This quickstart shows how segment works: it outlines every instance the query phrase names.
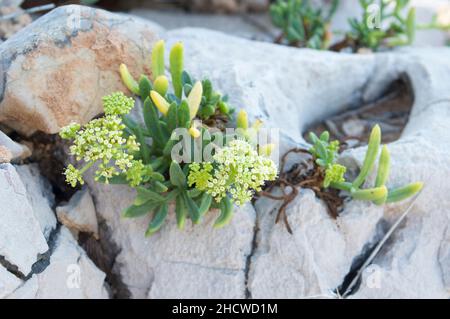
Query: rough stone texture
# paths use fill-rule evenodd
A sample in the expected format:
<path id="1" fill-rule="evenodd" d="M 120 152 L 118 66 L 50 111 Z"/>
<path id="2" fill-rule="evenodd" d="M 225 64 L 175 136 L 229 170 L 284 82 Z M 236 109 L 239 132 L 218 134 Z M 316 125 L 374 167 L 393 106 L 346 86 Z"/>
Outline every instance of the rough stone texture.
<path id="1" fill-rule="evenodd" d="M 87 232 L 93 234 L 98 240 L 98 224 L 93 200 L 87 188 L 76 192 L 67 204 L 56 208 L 57 217 L 59 221 L 71 230 L 77 232 Z"/>
<path id="2" fill-rule="evenodd" d="M 9 163 L 12 159 L 12 154 L 10 150 L 4 146 L 2 145 L 0 145 L 0 163 Z"/>
<path id="3" fill-rule="evenodd" d="M 134 194 L 128 187 L 101 185 L 90 182 L 90 186 L 95 200 L 97 212 L 110 228 L 112 241 L 122 250 L 116 260 L 115 268 L 130 291 L 132 298 L 143 298 L 149 296 L 153 298 L 165 298 L 174 297 L 177 293 L 190 298 L 210 298 L 226 296 L 232 298 L 245 297 L 244 276 L 247 256 L 250 255 L 255 214 L 253 208 L 248 205 L 240 209 L 236 209 L 233 221 L 229 226 L 221 229 L 212 228 L 217 212 L 210 212 L 201 224 L 193 226 L 188 221 L 183 231 L 178 230 L 172 209 L 166 223 L 159 232 L 150 238 L 146 238 L 144 234 L 151 216 L 134 219 L 124 219 L 120 217 L 123 209 L 129 206 L 133 202 Z M 184 269 L 185 273 L 174 274 L 175 269 Z M 220 290 L 211 287 L 221 287 Z"/>
<path id="4" fill-rule="evenodd" d="M 33 209 L 34 215 L 38 221 L 42 232 L 48 241 L 51 232 L 56 226 L 56 218 L 52 208 L 54 204 L 54 195 L 52 192 L 50 183 L 41 175 L 37 164 L 31 164 L 27 165 L 23 165 L 15 166 L 17 172 L 25 186 L 27 198 Z"/>
<path id="5" fill-rule="evenodd" d="M 281 128 L 282 142 L 293 140 L 300 144 L 305 143 L 300 135 L 308 124 L 351 106 L 362 105 L 379 97 L 393 80 L 406 77 L 411 83 L 415 101 L 409 122 L 400 140 L 389 145 L 392 156 L 392 172 L 388 186 L 394 187 L 418 180 L 424 180 L 426 187 L 402 229 L 397 232 L 394 241 L 376 262 L 391 279 L 391 285 L 386 284 L 386 290 L 378 290 L 374 297 L 449 297 L 443 282 L 442 260 L 448 235 L 444 235 L 449 220 L 448 184 L 446 180 L 449 175 L 447 126 L 449 114 L 450 93 L 448 49 L 405 49 L 387 53 L 367 55 L 351 55 L 290 49 L 261 43 L 253 43 L 215 33 L 193 29 L 169 31 L 168 41 L 182 40 L 186 45 L 186 67 L 194 76 L 207 75 L 223 91 L 229 93 L 232 105 L 245 106 L 253 117 L 262 117 L 268 126 Z M 408 202 L 384 207 L 384 211 L 371 205 L 355 202 L 348 203 L 341 217 L 334 223 L 317 205 L 308 210 L 308 200 L 290 208 L 291 226 L 299 231 L 290 237 L 278 224 L 265 238 L 260 238 L 257 242 L 268 242 L 269 252 L 259 254 L 257 245 L 250 267 L 249 292 L 256 297 L 264 296 L 305 297 L 316 294 L 325 294 L 342 282 L 355 258 L 364 251 L 363 246 L 379 238 L 384 230 L 376 226 L 385 222 L 389 226 L 405 208 Z M 356 165 L 361 163 L 364 153 L 364 147 L 344 155 Z M 258 211 L 258 223 L 262 223 L 267 208 Z M 316 228 L 308 221 L 323 218 L 321 226 Z M 271 264 L 283 266 L 284 270 L 274 273 Z M 277 280 L 282 289 L 278 290 L 269 283 Z M 320 245 L 312 240 L 324 238 Z M 361 291 L 362 297 L 371 295 Z M 204 65 L 215 65 L 211 70 Z M 411 289 L 413 284 L 421 289 Z M 206 54 L 214 50 L 214 55 Z"/>
<path id="6" fill-rule="evenodd" d="M 270 205 L 268 198 L 261 199 L 257 204 L 259 233 L 257 238 L 256 249 L 253 255 L 249 280 L 249 290 L 253 298 L 311 298 L 321 296 L 331 296 L 331 292 L 342 283 L 343 278 L 349 270 L 353 260 L 362 250 L 365 244 L 371 242 L 376 233 L 377 224 L 383 212 L 381 208 L 361 202 L 352 202 L 338 220 L 331 219 L 323 203 L 319 201 L 311 190 L 304 190 L 287 209 L 288 220 L 294 234 L 289 234 L 284 223 L 274 224 L 279 205 Z M 360 215 L 363 210 L 365 215 Z"/>
<path id="7" fill-rule="evenodd" d="M 409 123 L 401 139 L 390 145 L 393 161 L 392 173 L 388 185 L 392 187 L 418 180 L 424 180 L 427 186 L 405 223 L 376 262 L 392 283 L 372 296 L 364 287 L 353 297 L 448 297 L 449 293 L 444 285 L 446 239 L 445 230 L 448 224 L 448 189 L 445 176 L 449 176 L 447 138 L 438 148 L 433 141 L 445 137 L 449 102 L 449 75 L 448 49 L 430 50 L 407 49 L 389 53 L 365 55 L 351 55 L 295 49 L 253 42 L 199 29 L 183 29 L 168 32 L 165 37 L 170 45 L 180 40 L 186 45 L 186 68 L 197 78 L 207 75 L 220 90 L 229 94 L 231 103 L 236 106 L 245 106 L 252 117 L 261 117 L 268 127 L 280 128 L 281 152 L 292 144 L 305 145 L 301 135 L 308 124 L 351 106 L 361 105 L 380 97 L 391 82 L 402 77 L 409 78 L 415 95 L 415 102 Z M 238 211 L 231 225 L 219 231 L 210 228 L 213 213 L 200 225 L 181 232 L 176 229 L 173 216 L 156 236 L 146 239 L 143 234 L 150 217 L 131 220 L 119 219 L 120 211 L 131 203 L 134 193 L 123 187 L 91 184 L 98 214 L 109 225 L 111 238 L 121 251 L 116 260 L 115 268 L 134 297 L 164 298 L 177 296 L 194 298 L 231 297 L 280 298 L 332 297 L 331 292 L 341 284 L 356 258 L 367 251 L 367 247 L 380 239 L 386 229 L 406 207 L 407 203 L 377 207 L 368 203 L 354 201 L 348 202 L 342 215 L 335 221 L 329 217 L 323 206 L 309 191 L 305 191 L 288 209 L 287 214 L 294 232 L 291 236 L 282 224 L 274 225 L 276 204 L 266 199 L 256 205 L 257 217 L 255 221 L 251 207 Z M 360 148 L 344 154 L 341 159 L 356 168 L 361 164 L 365 149 Z M 256 245 L 252 246 L 255 225 L 259 230 L 256 235 Z"/>
<path id="8" fill-rule="evenodd" d="M 31 155 L 31 151 L 30 150 L 27 146 L 19 144 L 20 143 L 15 142 L 4 133 L 0 130 L 0 146 L 4 153 L 2 154 L 7 154 L 7 159 L 9 156 L 9 161 L 2 161 L 4 162 L 15 161 L 19 161 L 24 159 L 30 156 Z"/>
<path id="9" fill-rule="evenodd" d="M 18 267 L 18 269 L 22 274 L 26 275 L 31 271 L 31 267 L 37 260 L 38 255 L 46 252 L 48 248 L 45 238 L 41 231 L 39 223 L 34 214 L 34 211 L 27 198 L 25 187 L 13 166 L 9 164 L 0 164 L 0 232 L 0 256 L 4 256 L 8 262 Z"/>
<path id="10" fill-rule="evenodd" d="M 405 49 L 382 54 L 352 55 L 296 49 L 249 41 L 199 29 L 184 29 L 167 32 L 164 36 L 170 46 L 176 41 L 183 41 L 186 49 L 186 69 L 197 78 L 207 75 L 219 90 L 229 94 L 231 105 L 246 108 L 252 118 L 261 117 L 268 127 L 280 128 L 280 154 L 292 145 L 305 145 L 302 134 L 308 124 L 345 109 L 371 102 L 382 95 L 391 82 L 405 77 L 411 85 L 415 100 L 408 124 L 399 140 L 389 145 L 393 169 L 387 186 L 394 187 L 417 180 L 423 180 L 426 186 L 407 218 L 373 263 L 376 273 L 365 272 L 363 284 L 352 298 L 450 298 L 448 260 L 449 243 L 450 143 L 448 124 L 450 117 L 450 49 Z M 102 185 L 89 181 L 99 220 L 107 226 L 109 238 L 120 252 L 116 258 L 114 268 L 133 298 L 220 298 L 224 297 L 291 298 L 332 297 L 331 291 L 341 284 L 356 258 L 367 252 L 368 245 L 376 242 L 407 206 L 409 201 L 377 208 L 369 203 L 349 201 L 339 219 L 333 220 L 328 216 L 322 203 L 305 189 L 286 211 L 293 231 L 291 236 L 282 224 L 274 224 L 277 203 L 264 199 L 257 202 L 255 209 L 250 205 L 237 209 L 231 225 L 218 231 L 211 227 L 217 212 L 210 212 L 200 226 L 187 223 L 185 231 L 177 230 L 173 211 L 161 231 L 148 239 L 143 236 L 151 216 L 127 220 L 120 218 L 122 210 L 133 202 L 134 192 L 127 187 Z M 12 296 L 54 297 L 58 294 L 69 297 L 104 296 L 103 275 L 87 259 L 66 228 L 62 227 L 50 258 L 50 265 L 27 281 Z M 0 243 L 4 243 L 5 233 L 19 231 L 29 237 L 41 234 L 31 208 L 27 215 L 0 211 L 0 219 L 7 222 L 0 225 Z M 0 192 L 0 204 L 23 206 L 27 195 L 21 182 L 17 193 L 13 166 L 1 164 L 0 177 L 8 187 Z M 73 291 L 67 289 L 68 264 L 81 266 L 92 280 L 80 281 L 83 288 Z M 345 152 L 340 159 L 350 165 L 351 172 L 361 165 L 365 147 Z M 11 251 L 10 246 L 1 246 L 0 251 L 12 263 L 24 268 L 36 259 L 37 253 L 23 261 L 16 257 L 18 249 Z M 21 222 L 24 215 L 34 223 Z M 380 279 L 374 286 L 374 274 Z M 11 204 L 11 198 L 20 200 Z"/>
<path id="11" fill-rule="evenodd" d="M 64 227 L 62 227 L 56 241 L 54 249 L 50 258 L 50 264 L 42 273 L 36 274 L 12 294 L 7 298 L 60 299 L 104 299 L 109 297 L 104 283 L 105 278 L 105 274 L 96 267 L 86 254 L 82 248 L 80 248 L 68 229 Z"/>
<path id="12" fill-rule="evenodd" d="M 0 265 L 0 299 L 5 297 L 11 293 L 16 289 L 22 284 L 22 281 L 14 275 L 6 270 L 3 266 Z"/>
<path id="13" fill-rule="evenodd" d="M 119 63 L 126 63 L 133 74 L 149 73 L 151 45 L 157 40 L 157 26 L 129 16 L 117 15 L 87 7 L 70 5 L 58 8 L 38 19 L 0 45 L 0 73 L 3 77 L 0 86 L 0 121 L 27 134 L 39 130 L 49 133 L 56 133 L 63 126 L 73 121 L 85 122 L 102 112 L 101 97 L 116 90 L 125 90 L 118 73 Z"/>

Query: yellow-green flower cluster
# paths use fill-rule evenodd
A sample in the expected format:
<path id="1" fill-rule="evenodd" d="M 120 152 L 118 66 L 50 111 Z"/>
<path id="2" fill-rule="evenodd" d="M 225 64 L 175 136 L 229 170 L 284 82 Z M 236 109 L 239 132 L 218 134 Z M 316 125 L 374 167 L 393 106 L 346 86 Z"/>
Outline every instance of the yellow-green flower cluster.
<path id="1" fill-rule="evenodd" d="M 80 183 L 82 186 L 84 183 L 84 181 L 82 177 L 82 173 L 71 164 L 69 164 L 66 169 L 64 173 L 65 177 L 66 175 L 66 180 L 72 187 L 76 187 L 77 183 Z"/>
<path id="2" fill-rule="evenodd" d="M 260 191 L 265 181 L 275 180 L 277 173 L 277 168 L 274 162 L 268 158 L 260 155 L 252 148 L 250 144 L 242 140 L 234 140 L 227 146 L 219 150 L 213 157 L 213 163 L 192 163 L 190 166 L 190 172 L 188 178 L 189 187 L 195 185 L 196 188 L 209 194 L 218 202 L 227 195 L 231 196 L 232 201 L 238 205 L 242 205 L 251 200 L 254 191 Z"/>
<path id="3" fill-rule="evenodd" d="M 88 164 L 92 164 L 98 161 L 100 164 L 96 172 L 96 180 L 103 179 L 106 183 L 111 178 L 122 173 L 127 173 L 127 179 L 134 184 L 137 183 L 136 173 L 143 166 L 141 162 L 134 160 L 132 153 L 139 150 L 139 146 L 134 135 L 124 136 L 124 125 L 118 115 L 107 115 L 104 117 L 92 120 L 83 127 L 75 132 L 75 135 L 66 133 L 74 131 L 69 128 L 64 128 L 60 134 L 62 138 L 74 138 L 73 144 L 70 147 L 70 154 L 75 156 L 78 161 L 83 160 Z M 82 184 L 82 176 L 83 170 L 79 171 L 75 169 L 72 165 L 69 165 L 65 171 L 66 181 L 74 187 L 78 183 Z"/>
<path id="4" fill-rule="evenodd" d="M 331 183 L 334 183 L 345 182 L 345 180 L 344 176 L 346 172 L 346 167 L 339 164 L 333 164 L 326 169 L 325 174 L 325 178 L 323 184 L 325 188 L 329 187 Z"/>
<path id="5" fill-rule="evenodd" d="M 73 143 L 70 148 L 70 154 L 75 156 L 77 161 L 83 160 L 86 164 L 82 169 L 78 170 L 73 165 L 69 165 L 64 173 L 66 177 L 66 181 L 74 187 L 78 184 L 84 184 L 82 176 L 85 171 L 95 163 L 99 163 L 98 167 L 95 173 L 95 179 L 103 181 L 107 183 L 113 177 L 123 173 L 131 186 L 136 186 L 140 184 L 151 168 L 145 166 L 141 160 L 134 160 L 133 153 L 139 151 L 139 146 L 134 135 L 127 136 L 124 132 L 125 126 L 122 122 L 122 115 L 127 114 L 134 107 L 134 99 L 125 96 L 122 92 L 117 92 L 103 98 L 103 103 L 105 116 L 91 121 L 83 127 L 79 124 L 73 123 L 61 129 L 60 136 L 64 139 L 74 139 Z"/>
<path id="6" fill-rule="evenodd" d="M 59 134 L 64 139 L 70 139 L 75 138 L 77 132 L 80 130 L 81 126 L 80 124 L 76 123 L 72 123 L 62 128 Z"/>
<path id="7" fill-rule="evenodd" d="M 121 115 L 128 114 L 134 106 L 134 99 L 127 96 L 121 92 L 116 92 L 102 98 L 104 110 L 106 115 Z"/>

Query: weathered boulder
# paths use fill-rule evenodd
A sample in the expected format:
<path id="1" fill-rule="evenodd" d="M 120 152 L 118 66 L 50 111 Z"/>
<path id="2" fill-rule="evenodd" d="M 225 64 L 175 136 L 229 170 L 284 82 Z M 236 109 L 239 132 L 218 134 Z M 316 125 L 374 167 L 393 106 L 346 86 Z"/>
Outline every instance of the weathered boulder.
<path id="1" fill-rule="evenodd" d="M 3 78 L 0 85 L 0 121 L 13 128 L 28 134 L 38 130 L 48 133 L 57 133 L 61 127 L 73 121 L 85 122 L 102 112 L 101 97 L 117 90 L 126 90 L 121 82 L 118 70 L 120 63 L 126 63 L 133 74 L 149 73 L 151 45 L 157 40 L 158 26 L 127 16 L 117 15 L 87 7 L 71 5 L 58 8 L 38 19 L 0 45 L 0 73 Z"/>
<path id="2" fill-rule="evenodd" d="M 13 293 L 7 297 L 14 299 L 20 298 L 35 299 L 103 299 L 108 298 L 108 293 L 104 282 L 105 278 L 105 274 L 96 267 L 76 241 L 68 229 L 63 226 L 60 231 L 52 249 L 52 253 L 49 261 L 49 265 L 41 272 L 35 274 Z"/>
<path id="3" fill-rule="evenodd" d="M 27 191 L 17 172 L 11 164 L 0 164 L 0 183 L 1 187 L 0 192 L 0 221 L 0 256 L 3 256 L 7 262 L 17 267 L 18 271 L 25 275 L 31 272 L 31 267 L 37 260 L 39 254 L 43 254 L 48 250 L 48 246 L 32 207 L 27 198 Z"/>
<path id="4" fill-rule="evenodd" d="M 119 247 L 120 252 L 116 259 L 115 270 L 120 276 L 133 298 L 168 298 L 181 296 L 192 298 L 245 298 L 245 284 L 246 262 L 251 250 L 255 213 L 252 207 L 248 205 L 240 209 L 236 209 L 233 221 L 229 226 L 222 229 L 214 229 L 212 225 L 217 217 L 217 212 L 211 212 L 205 216 L 204 221 L 199 225 L 193 225 L 188 221 L 184 230 L 181 231 L 177 228 L 173 210 L 161 231 L 146 239 L 144 233 L 152 216 L 133 219 L 125 219 L 121 217 L 123 210 L 131 204 L 135 195 L 128 187 L 97 184 L 99 183 L 89 182 L 99 216 L 108 226 L 112 242 Z"/>
<path id="5" fill-rule="evenodd" d="M 25 186 L 27 198 L 33 209 L 34 215 L 38 221 L 42 232 L 47 240 L 48 240 L 52 231 L 56 226 L 56 219 L 52 208 L 54 204 L 54 195 L 52 192 L 50 183 L 41 175 L 37 164 L 30 164 L 26 165 L 19 165 L 15 166 L 17 173 Z"/>
<path id="6" fill-rule="evenodd" d="M 93 200 L 87 188 L 84 189 L 76 192 L 67 204 L 57 207 L 56 210 L 57 216 L 59 221 L 72 231 L 76 233 L 81 232 L 93 233 L 94 237 L 98 239 L 98 224 Z"/>
<path id="7" fill-rule="evenodd" d="M 40 174 L 36 164 L 16 166 L 9 164 L 0 164 L 0 218 L 2 222 L 0 228 L 0 298 L 108 298 L 105 282 L 105 274 L 96 267 L 70 233 L 68 229 L 63 226 L 57 228 L 55 215 L 52 209 L 54 202 L 54 197 L 49 184 Z"/>
<path id="8" fill-rule="evenodd" d="M 11 138 L 1 131 L 0 132 L 0 162 L 5 163 L 12 161 L 19 161 L 29 157 L 31 153 L 30 149 L 26 146 L 13 141 Z"/>
<path id="9" fill-rule="evenodd" d="M 7 270 L 7 269 L 0 265 L 0 298 L 4 298 L 7 296 L 19 287 L 22 283 L 22 281 L 13 274 Z"/>
<path id="10" fill-rule="evenodd" d="M 295 49 L 253 42 L 199 29 L 182 29 L 165 33 L 169 46 L 176 41 L 183 41 L 186 49 L 186 67 L 195 77 L 208 76 L 219 90 L 229 94 L 231 104 L 247 108 L 252 118 L 261 117 L 268 127 L 280 128 L 281 153 L 290 144 L 305 145 L 302 134 L 308 125 L 331 114 L 372 101 L 381 96 L 393 81 L 405 77 L 411 84 L 415 99 L 409 122 L 400 140 L 389 145 L 392 156 L 392 173 L 387 186 L 393 187 L 422 179 L 427 185 L 404 224 L 375 262 L 395 285 L 386 285 L 375 293 L 366 291 L 371 285 L 362 286 L 354 296 L 399 297 L 449 297 L 448 291 L 443 283 L 447 275 L 442 263 L 446 260 L 445 249 L 448 239 L 446 233 L 450 209 L 446 195 L 449 191 L 445 178 L 448 174 L 447 124 L 449 115 L 449 76 L 448 49 L 421 50 L 409 49 L 380 54 L 362 55 L 338 54 Z M 320 202 L 308 191 L 303 191 L 286 213 L 294 232 L 291 236 L 282 224 L 274 225 L 275 203 L 269 200 L 256 205 L 256 220 L 247 217 L 243 227 L 243 212 L 238 210 L 231 226 L 223 230 L 219 242 L 233 242 L 227 253 L 227 262 L 218 256 L 212 263 L 210 249 L 215 248 L 216 234 L 208 233 L 208 223 L 180 233 L 172 221 L 151 239 L 145 239 L 142 234 L 149 219 L 119 220 L 119 211 L 132 202 L 133 193 L 127 189 L 90 183 L 99 214 L 110 228 L 111 236 L 122 251 L 116 261 L 116 268 L 134 296 L 144 297 L 149 290 L 149 298 L 180 296 L 198 298 L 208 296 L 221 297 L 246 295 L 258 298 L 334 296 L 331 292 L 340 286 L 357 258 L 365 256 L 371 244 L 375 244 L 410 202 L 377 207 L 369 203 L 349 201 L 338 220 L 331 219 Z M 249 260 L 244 273 L 230 279 L 240 294 L 234 294 L 224 285 L 211 287 L 212 277 L 221 284 L 226 276 L 223 272 L 213 272 L 211 267 L 227 270 L 227 276 L 231 276 L 230 269 L 242 269 L 242 260 Z M 365 147 L 344 153 L 341 160 L 354 165 L 354 171 L 362 163 Z M 231 255 L 237 268 L 227 266 Z M 228 232 L 241 234 L 231 241 Z M 252 236 L 256 236 L 255 246 L 250 246 Z M 412 285 L 420 287 L 419 292 L 411 290 Z M 201 280 L 191 273 L 202 273 Z"/>

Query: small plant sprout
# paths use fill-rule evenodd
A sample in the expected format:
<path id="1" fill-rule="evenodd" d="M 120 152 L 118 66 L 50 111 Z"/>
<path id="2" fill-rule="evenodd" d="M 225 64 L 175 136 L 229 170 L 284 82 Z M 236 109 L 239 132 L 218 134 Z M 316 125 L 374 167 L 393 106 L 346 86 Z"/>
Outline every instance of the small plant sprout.
<path id="1" fill-rule="evenodd" d="M 310 139 L 313 145 L 309 151 L 313 156 L 317 165 L 324 171 L 323 188 L 331 187 L 340 190 L 347 191 L 353 199 L 371 201 L 378 205 L 400 201 L 408 198 L 414 195 L 421 190 L 423 186 L 423 182 L 418 182 L 394 189 L 388 189 L 385 185 L 389 177 L 390 165 L 390 155 L 387 147 L 383 146 L 380 154 L 381 132 L 380 128 L 377 124 L 372 130 L 370 136 L 366 154 L 358 176 L 351 182 L 345 180 L 346 167 L 336 163 L 339 146 L 339 141 L 329 141 L 329 133 L 325 131 L 318 138 L 314 133 L 310 133 Z M 362 189 L 361 187 L 365 182 L 368 176 L 372 171 L 375 165 L 377 158 L 379 158 L 378 167 L 374 188 Z"/>
<path id="2" fill-rule="evenodd" d="M 327 49 L 331 36 L 329 29 L 330 21 L 336 11 L 339 1 L 337 0 L 332 0 L 331 7 L 326 13 L 319 9 L 314 8 L 310 0 L 278 0 L 270 6 L 270 16 L 273 24 L 282 30 L 282 32 L 275 42 L 281 43 L 284 39 L 290 46 L 305 47 L 315 49 Z"/>
<path id="3" fill-rule="evenodd" d="M 215 223 L 215 227 L 221 227 L 230 222 L 233 211 L 233 203 L 241 205 L 250 200 L 254 191 L 259 191 L 266 181 L 275 179 L 278 172 L 274 162 L 267 157 L 272 148 L 269 144 L 259 148 L 260 153 L 249 144 L 249 136 L 262 125 L 258 120 L 250 128 L 245 110 L 240 112 L 237 121 L 243 132 L 231 140 L 221 129 L 223 124 L 228 122 L 233 112 L 225 97 L 214 91 L 210 79 L 194 80 L 184 69 L 183 45 L 177 42 L 170 51 L 169 67 L 171 82 L 166 75 L 164 57 L 165 43 L 159 40 L 154 46 L 151 56 L 152 76 L 142 75 L 136 81 L 125 64 L 120 65 L 119 71 L 123 82 L 130 92 L 142 100 L 143 124 L 138 123 L 129 114 L 135 104 L 135 100 L 119 92 L 103 97 L 104 116 L 91 121 L 83 126 L 74 122 L 60 131 L 61 138 L 74 140 L 69 151 L 77 160 L 84 163 L 80 170 L 69 164 L 65 172 L 66 180 L 73 187 L 84 183 L 83 175 L 90 167 L 95 167 L 95 180 L 102 183 L 127 184 L 137 190 L 133 204 L 124 211 L 124 217 L 130 218 L 153 214 L 145 235 L 152 235 L 161 228 L 169 213 L 169 204 L 174 203 L 178 228 L 183 229 L 187 218 L 196 225 L 211 208 L 218 208 L 221 212 Z M 214 152 L 210 159 L 196 161 L 194 149 L 199 149 L 202 155 L 209 146 Z M 187 157 L 173 158 L 181 154 L 174 152 L 175 146 L 187 144 Z M 178 135 L 180 129 L 187 134 Z M 172 82 L 172 91 L 168 85 Z"/>
<path id="4" fill-rule="evenodd" d="M 370 49 L 375 51 L 382 47 L 393 47 L 412 44 L 414 40 L 416 27 L 415 8 L 411 8 L 405 12 L 410 0 L 358 0 L 363 12 L 361 20 L 354 18 L 349 19 L 351 30 L 347 35 L 345 40 L 340 43 L 334 45 L 332 49 L 338 49 L 350 46 L 355 52 L 362 48 Z"/>

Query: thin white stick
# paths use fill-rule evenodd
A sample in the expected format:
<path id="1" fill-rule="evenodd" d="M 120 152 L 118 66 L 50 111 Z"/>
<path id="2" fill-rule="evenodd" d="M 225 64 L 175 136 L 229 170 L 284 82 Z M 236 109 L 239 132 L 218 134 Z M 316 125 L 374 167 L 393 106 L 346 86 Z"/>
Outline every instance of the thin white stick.
<path id="1" fill-rule="evenodd" d="M 356 284 L 361 276 L 363 272 L 370 264 L 379 252 L 383 246 L 393 233 L 396 229 L 409 213 L 416 202 L 418 198 L 422 191 L 420 191 L 415 197 L 405 211 L 391 227 L 380 242 L 377 245 L 373 251 L 364 263 L 359 269 L 357 274 L 348 287 L 342 297 L 346 297 L 350 293 L 352 289 Z"/>

